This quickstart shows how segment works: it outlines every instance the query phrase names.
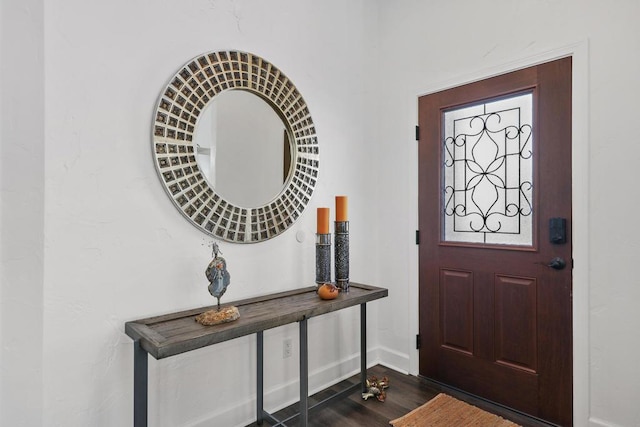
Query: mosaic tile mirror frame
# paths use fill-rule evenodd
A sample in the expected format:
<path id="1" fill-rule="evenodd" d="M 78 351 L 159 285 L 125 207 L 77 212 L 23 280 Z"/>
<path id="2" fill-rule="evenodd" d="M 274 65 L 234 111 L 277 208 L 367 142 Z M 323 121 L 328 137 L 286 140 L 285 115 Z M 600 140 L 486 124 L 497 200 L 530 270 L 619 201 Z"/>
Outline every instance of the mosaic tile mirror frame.
<path id="1" fill-rule="evenodd" d="M 219 51 L 201 55 L 186 63 L 171 79 L 160 95 L 155 111 L 152 134 L 155 165 L 161 181 L 172 202 L 191 224 L 215 238 L 238 243 L 255 243 L 272 238 L 284 232 L 299 218 L 310 200 L 317 182 L 319 168 L 317 136 L 310 112 L 302 96 L 290 80 L 275 66 L 257 55 L 239 51 Z M 222 197 L 206 180 L 197 164 L 194 134 L 201 112 L 221 93 L 230 90 L 244 90 L 252 93 L 269 103 L 283 120 L 291 138 L 291 169 L 280 193 L 266 204 L 259 206 L 239 206 Z"/>

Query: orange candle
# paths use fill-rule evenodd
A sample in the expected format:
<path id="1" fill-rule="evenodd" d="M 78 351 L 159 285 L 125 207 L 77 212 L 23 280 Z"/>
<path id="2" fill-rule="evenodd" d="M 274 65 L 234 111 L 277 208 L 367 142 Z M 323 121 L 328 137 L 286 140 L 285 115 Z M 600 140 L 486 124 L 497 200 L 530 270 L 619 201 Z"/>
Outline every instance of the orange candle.
<path id="1" fill-rule="evenodd" d="M 347 196 L 335 196 L 336 212 L 336 221 L 342 222 L 348 220 L 348 214 L 347 216 L 348 208 L 348 201 Z"/>
<path id="2" fill-rule="evenodd" d="M 318 207 L 317 210 L 317 234 L 329 234 L 329 208 L 325 207 Z"/>

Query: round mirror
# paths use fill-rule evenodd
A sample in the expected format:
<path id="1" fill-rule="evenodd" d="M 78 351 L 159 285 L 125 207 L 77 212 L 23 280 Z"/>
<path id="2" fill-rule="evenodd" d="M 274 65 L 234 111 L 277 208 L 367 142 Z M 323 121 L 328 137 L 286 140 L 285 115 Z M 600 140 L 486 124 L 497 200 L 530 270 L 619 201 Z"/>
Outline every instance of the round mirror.
<path id="1" fill-rule="evenodd" d="M 253 243 L 272 238 L 285 231 L 299 218 L 313 194 L 319 171 L 318 143 L 312 118 L 304 100 L 294 85 L 278 68 L 256 55 L 237 51 L 221 51 L 202 55 L 188 62 L 172 78 L 162 92 L 155 111 L 153 130 L 153 150 L 155 165 L 163 185 L 172 202 L 191 224 L 210 235 L 230 242 Z M 239 148 L 240 141 L 231 142 L 231 149 L 239 152 L 240 156 L 218 159 L 218 150 L 227 151 L 217 140 L 223 138 L 217 127 L 224 121 L 227 126 L 232 119 L 222 119 L 218 113 L 207 113 L 208 109 L 227 110 L 213 103 L 232 93 L 253 97 L 266 104 L 282 120 L 278 148 L 269 149 L 269 156 L 283 156 L 282 162 L 275 160 L 269 170 L 280 171 L 280 185 L 270 187 L 255 199 L 244 199 L 248 189 L 233 190 L 236 181 L 244 180 L 254 187 L 261 186 L 266 172 L 248 164 L 248 157 L 266 159 L 266 155 L 258 155 L 257 151 L 268 146 L 266 134 L 257 128 L 265 122 L 256 113 L 245 114 L 232 129 L 252 128 L 248 139 L 254 140 L 254 148 Z M 199 162 L 199 145 L 206 151 L 205 141 L 216 150 L 215 161 L 210 158 Z M 227 167 L 241 173 L 231 178 L 231 187 L 223 183 L 224 179 L 217 169 Z M 200 143 L 200 133 L 206 127 L 210 135 Z M 283 146 L 289 146 L 290 167 L 286 165 L 286 153 Z M 208 120 L 216 122 L 203 125 Z"/>
<path id="2" fill-rule="evenodd" d="M 290 132 L 271 105 L 255 94 L 244 90 L 228 90 L 217 95 L 205 108 L 199 118 L 195 130 L 194 139 L 197 163 L 206 180 L 220 196 L 232 203 L 246 207 L 266 205 L 279 194 L 287 180 L 291 163 Z"/>

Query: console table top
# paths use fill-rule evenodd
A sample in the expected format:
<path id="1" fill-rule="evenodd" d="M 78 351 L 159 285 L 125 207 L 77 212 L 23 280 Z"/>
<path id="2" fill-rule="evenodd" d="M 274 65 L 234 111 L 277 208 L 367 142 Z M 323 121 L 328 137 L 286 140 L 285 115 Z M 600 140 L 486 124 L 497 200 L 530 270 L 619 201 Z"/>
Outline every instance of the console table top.
<path id="1" fill-rule="evenodd" d="M 321 300 L 317 295 L 315 286 L 261 296 L 223 304 L 222 307 L 235 306 L 240 310 L 240 318 L 232 322 L 210 326 L 204 326 L 195 321 L 196 316 L 215 307 L 210 306 L 127 322 L 125 326 L 125 333 L 134 340 L 139 340 L 143 349 L 157 359 L 161 359 L 239 337 L 251 334 L 323 314 L 361 304 L 388 296 L 388 289 L 356 283 L 350 283 L 349 293 L 341 293 L 334 300 Z"/>

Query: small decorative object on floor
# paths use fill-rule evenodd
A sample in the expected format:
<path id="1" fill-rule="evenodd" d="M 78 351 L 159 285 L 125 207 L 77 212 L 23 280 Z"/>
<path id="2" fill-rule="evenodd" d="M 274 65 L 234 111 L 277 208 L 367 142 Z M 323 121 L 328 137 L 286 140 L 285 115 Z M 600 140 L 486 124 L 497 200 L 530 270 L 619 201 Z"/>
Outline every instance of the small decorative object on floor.
<path id="1" fill-rule="evenodd" d="M 217 299 L 217 309 L 208 311 L 197 316 L 196 321 L 203 325 L 211 325 L 229 322 L 238 319 L 240 316 L 238 309 L 232 306 L 223 308 L 221 311 L 220 299 L 225 292 L 230 283 L 230 275 L 227 269 L 226 260 L 219 255 L 220 251 L 218 245 L 215 241 L 211 243 L 212 249 L 212 259 L 205 270 L 205 274 L 210 283 L 208 287 L 209 293 Z"/>
<path id="2" fill-rule="evenodd" d="M 320 285 L 317 292 L 320 298 L 325 300 L 329 300 L 334 299 L 339 295 L 339 289 L 334 285 L 330 283 L 326 283 L 321 285 Z"/>
<path id="3" fill-rule="evenodd" d="M 366 379 L 367 392 L 362 392 L 362 397 L 365 401 L 370 397 L 375 397 L 379 401 L 384 402 L 386 398 L 386 390 L 389 386 L 389 380 L 386 376 L 379 380 L 376 376 L 372 376 Z"/>
<path id="4" fill-rule="evenodd" d="M 343 292 L 349 292 L 349 222 L 347 218 L 348 206 L 348 201 L 347 196 L 335 196 L 336 209 L 335 232 L 335 250 L 334 254 L 335 260 L 335 277 L 338 288 Z"/>

